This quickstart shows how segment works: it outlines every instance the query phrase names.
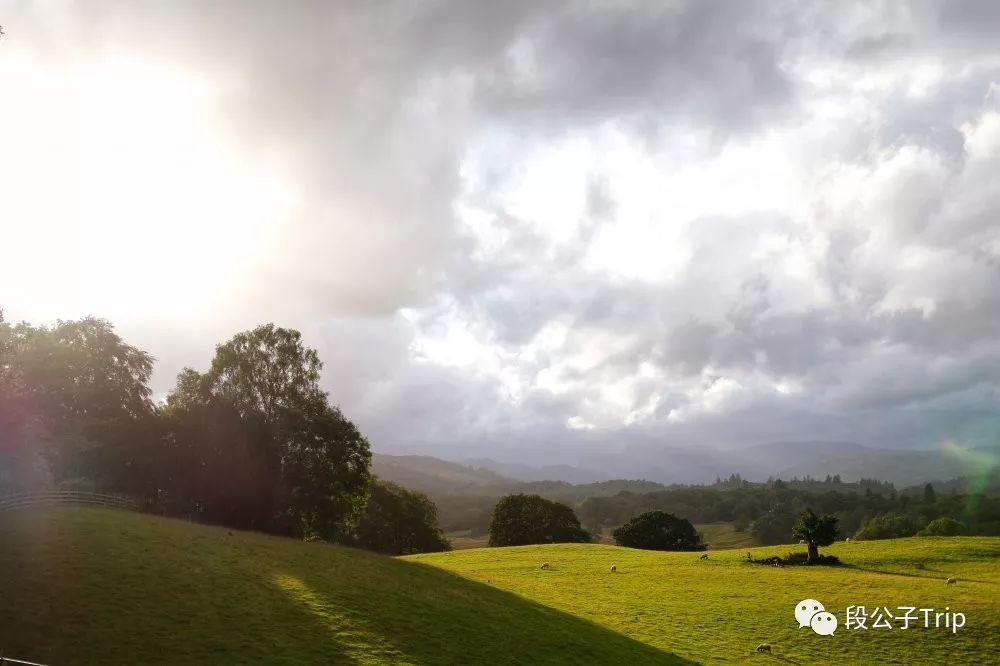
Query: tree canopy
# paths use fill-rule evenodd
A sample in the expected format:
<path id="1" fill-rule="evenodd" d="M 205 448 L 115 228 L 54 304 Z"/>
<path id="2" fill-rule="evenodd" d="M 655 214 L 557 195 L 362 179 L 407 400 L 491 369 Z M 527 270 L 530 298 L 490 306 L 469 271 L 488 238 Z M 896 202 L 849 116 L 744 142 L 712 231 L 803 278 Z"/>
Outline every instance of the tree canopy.
<path id="1" fill-rule="evenodd" d="M 12 490 L 87 477 L 109 486 L 117 484 L 131 460 L 136 438 L 154 412 L 149 384 L 154 359 L 147 353 L 122 341 L 108 321 L 90 317 L 76 321 L 59 321 L 52 327 L 35 327 L 23 322 L 14 326 L 0 319 L 0 455 L 7 462 L 3 467 L 12 471 L 0 476 L 0 483 Z"/>
<path id="2" fill-rule="evenodd" d="M 545 499 L 538 495 L 515 494 L 500 498 L 494 507 L 490 529 L 489 546 L 506 546 L 553 543 L 588 542 L 592 540 L 590 534 L 580 526 L 580 522 L 571 508 L 564 504 Z"/>
<path id="3" fill-rule="evenodd" d="M 689 551 L 704 550 L 705 546 L 690 521 L 662 511 L 650 511 L 635 517 L 614 531 L 613 535 L 617 544 L 624 546 L 650 550 L 673 551 Z"/>
<path id="4" fill-rule="evenodd" d="M 364 508 L 369 486 L 371 453 L 368 441 L 340 410 L 328 403 L 327 394 L 318 386 L 322 365 L 316 352 L 302 344 L 300 332 L 267 324 L 239 334 L 217 347 L 210 369 L 202 375 L 188 367 L 179 374 L 176 388 L 167 399 L 167 412 L 180 424 L 213 413 L 220 416 L 230 409 L 233 416 L 255 426 L 258 436 L 251 439 L 255 448 L 251 459 L 259 461 L 258 472 L 266 470 L 273 475 L 267 497 L 274 502 L 272 519 L 289 532 L 333 540 L 345 538 Z"/>
<path id="5" fill-rule="evenodd" d="M 373 478 L 366 507 L 353 532 L 352 539 L 355 544 L 363 548 L 393 555 L 450 550 L 451 546 L 438 525 L 436 506 L 424 494 L 406 489 L 391 482 Z"/>
<path id="6" fill-rule="evenodd" d="M 818 548 L 822 546 L 828 546 L 833 543 L 838 533 L 838 520 L 835 516 L 829 515 L 818 516 L 812 509 L 808 509 L 800 514 L 799 518 L 792 531 L 792 537 L 806 541 L 808 552 L 808 562 L 814 562 L 818 560 L 819 556 Z"/>

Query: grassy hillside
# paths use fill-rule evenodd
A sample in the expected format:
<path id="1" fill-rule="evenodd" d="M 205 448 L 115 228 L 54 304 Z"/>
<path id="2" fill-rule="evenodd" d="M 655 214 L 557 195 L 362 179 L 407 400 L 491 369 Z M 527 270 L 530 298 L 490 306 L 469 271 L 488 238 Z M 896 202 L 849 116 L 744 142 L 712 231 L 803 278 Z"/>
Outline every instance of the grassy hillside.
<path id="1" fill-rule="evenodd" d="M 728 522 L 709 523 L 697 524 L 695 526 L 709 550 L 717 550 L 747 548 L 753 545 L 753 540 L 749 531 L 737 531 L 733 524 Z"/>
<path id="2" fill-rule="evenodd" d="M 0 654 L 53 665 L 90 664 L 339 664 L 608 663 L 623 659 L 635 664 L 663 663 L 663 652 L 600 626 L 496 588 L 436 568 L 359 551 L 266 536 L 111 510 L 60 507 L 0 512 Z"/>
<path id="3" fill-rule="evenodd" d="M 842 567 L 773 567 L 745 564 L 746 549 L 711 552 L 709 561 L 698 560 L 700 553 L 659 553 L 596 545 L 563 545 L 473 550 L 414 556 L 406 559 L 432 565 L 519 595 L 524 598 L 601 625 L 626 636 L 699 663 L 881 663 L 885 664 L 1000 663 L 1000 538 L 917 538 L 877 542 L 841 543 L 827 549 L 847 563 Z M 967 625 L 956 634 L 941 628 L 847 630 L 843 625 L 847 605 L 890 606 L 911 605 L 966 613 Z M 794 622 L 793 607 L 803 598 L 817 598 L 836 614 L 841 624 L 834 636 L 819 636 Z M 792 546 L 751 549 L 758 558 L 773 554 L 786 554 Z M 762 641 L 773 644 L 774 657 L 753 654 L 753 648 Z M 958 576 L 958 585 L 945 585 L 948 576 Z M 541 561 L 552 563 L 549 571 L 538 569 Z M 618 573 L 609 573 L 611 563 L 617 564 Z"/>
<path id="4" fill-rule="evenodd" d="M 710 552 L 710 560 L 700 562 L 698 553 L 659 553 L 596 545 L 564 545 L 472 550 L 395 559 L 358 551 L 109 510 L 60 507 L 0 513 L 0 652 L 48 664 L 329 663 L 366 664 L 571 663 L 602 664 L 737 663 L 997 663 L 996 637 L 1000 634 L 1000 538 L 939 538 L 839 544 L 829 549 L 848 564 L 839 568 L 777 568 L 744 564 L 746 549 Z M 819 599 L 842 620 L 847 604 L 896 606 L 906 604 L 965 612 L 968 625 L 956 634 L 944 629 L 838 630 L 835 636 L 820 637 L 794 623 L 792 607 L 806 596 Z M 764 640 L 774 645 L 774 656 L 752 654 L 753 647 Z M 786 547 L 753 548 L 757 557 L 788 552 Z M 959 585 L 944 585 L 947 576 L 958 576 Z M 540 571 L 539 562 L 551 561 L 551 571 Z"/>

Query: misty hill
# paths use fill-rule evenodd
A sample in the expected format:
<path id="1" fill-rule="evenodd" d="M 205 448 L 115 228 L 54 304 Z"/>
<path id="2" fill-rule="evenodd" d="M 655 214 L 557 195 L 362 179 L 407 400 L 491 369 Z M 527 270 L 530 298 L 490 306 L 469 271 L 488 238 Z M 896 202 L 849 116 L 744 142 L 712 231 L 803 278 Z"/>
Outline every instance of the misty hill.
<path id="1" fill-rule="evenodd" d="M 779 442 L 725 449 L 706 446 L 660 445 L 629 445 L 620 450 L 584 456 L 577 465 L 553 465 L 535 467 L 522 463 L 480 458 L 473 461 L 478 467 L 521 481 L 556 480 L 574 483 L 588 483 L 607 478 L 645 479 L 662 484 L 704 484 L 737 472 L 747 480 L 763 481 L 769 478 L 816 477 L 838 474 L 846 481 L 874 478 L 903 486 L 975 475 L 983 464 L 996 464 L 997 450 L 978 449 L 963 453 L 951 450 L 902 450 L 865 446 L 854 442 L 811 440 Z"/>
<path id="2" fill-rule="evenodd" d="M 607 474 L 567 464 L 535 466 L 516 462 L 502 462 L 487 458 L 463 459 L 464 464 L 490 470 L 510 478 L 525 482 L 557 480 L 572 483 L 589 483 L 603 480 L 608 478 Z"/>
<path id="3" fill-rule="evenodd" d="M 518 482 L 487 469 L 471 467 L 429 456 L 373 454 L 371 470 L 376 476 L 425 493 L 481 493 L 484 489 L 499 490 L 515 486 Z"/>
<path id="4" fill-rule="evenodd" d="M 863 478 L 873 478 L 894 483 L 898 486 L 906 486 L 966 477 L 975 476 L 996 467 L 1000 458 L 996 450 L 981 448 L 963 452 L 948 450 L 921 451 L 871 450 L 866 452 L 835 456 L 816 462 L 802 463 L 785 468 L 777 475 L 783 478 L 808 475 L 821 478 L 827 474 L 839 474 L 846 481 L 854 481 Z"/>

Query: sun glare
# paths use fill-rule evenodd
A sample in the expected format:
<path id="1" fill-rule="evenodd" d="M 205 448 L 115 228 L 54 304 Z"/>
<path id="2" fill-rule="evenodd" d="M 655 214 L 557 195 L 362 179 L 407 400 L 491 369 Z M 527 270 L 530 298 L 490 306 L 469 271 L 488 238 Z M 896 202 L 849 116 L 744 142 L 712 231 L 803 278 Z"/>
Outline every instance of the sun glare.
<path id="1" fill-rule="evenodd" d="M 5 260 L 0 267 L 0 297 L 17 315 L 49 317 L 59 314 L 97 312 L 114 317 L 142 311 L 168 316 L 203 313 L 240 288 L 241 279 L 252 267 L 291 205 L 291 193 L 283 184 L 236 150 L 217 119 L 211 87 L 186 71 L 143 62 L 99 60 L 52 72 L 21 61 L 0 70 L 11 103 L 0 106 L 0 121 L 13 135 L 0 155 L 0 191 L 4 204 L 0 226 L 6 240 Z M 18 287 L 31 282 L 36 299 L 31 303 Z M 50 314 L 36 298 L 40 290 Z"/>

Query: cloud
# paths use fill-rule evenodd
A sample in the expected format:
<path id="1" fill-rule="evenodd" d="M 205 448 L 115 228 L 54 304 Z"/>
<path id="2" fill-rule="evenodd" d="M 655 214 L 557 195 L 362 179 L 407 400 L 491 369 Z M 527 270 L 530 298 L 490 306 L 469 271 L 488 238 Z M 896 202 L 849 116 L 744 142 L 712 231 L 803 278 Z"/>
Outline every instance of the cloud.
<path id="1" fill-rule="evenodd" d="M 2 116 L 29 137 L 0 157 L 16 219 L 1 223 L 26 271 L 48 237 L 55 280 L 0 289 L 11 315 L 40 319 L 101 313 L 160 359 L 156 389 L 165 392 L 182 364 L 205 365 L 213 344 L 242 328 L 270 320 L 300 328 L 326 361 L 324 380 L 334 400 L 369 433 L 377 449 L 501 457 L 544 448 L 554 463 L 609 445 L 740 442 L 828 437 L 920 447 L 949 436 L 981 441 L 1000 352 L 1000 234 L 1000 51 L 992 38 L 1000 21 L 993 3 L 842 4 L 835 13 L 795 2 L 622 3 L 306 3 L 294 6 L 224 2 L 44 4 L 20 7 L 5 23 L 0 82 L 41 113 Z M 79 163 L 113 202 L 123 195 L 95 164 L 132 177 L 132 203 L 87 218 L 78 206 L 41 197 L 47 186 L 80 188 L 80 172 L 58 166 L 63 150 L 34 139 L 56 135 L 64 146 L 96 128 L 105 163 L 83 151 Z M 121 122 L 75 126 L 74 100 L 90 100 L 97 118 L 143 116 L 136 78 L 107 75 L 107 96 L 80 89 L 80 69 L 114 73 L 117 66 L 178 80 L 178 112 L 136 123 L 130 136 Z M 234 194 L 214 205 L 157 204 L 157 200 L 189 202 L 202 183 L 226 182 Z M 74 237 L 87 237 L 90 261 L 108 269 L 89 289 L 67 289 L 85 270 Z M 129 152 L 130 137 L 167 136 Z"/>

